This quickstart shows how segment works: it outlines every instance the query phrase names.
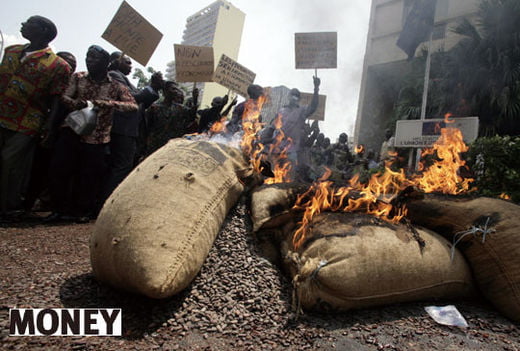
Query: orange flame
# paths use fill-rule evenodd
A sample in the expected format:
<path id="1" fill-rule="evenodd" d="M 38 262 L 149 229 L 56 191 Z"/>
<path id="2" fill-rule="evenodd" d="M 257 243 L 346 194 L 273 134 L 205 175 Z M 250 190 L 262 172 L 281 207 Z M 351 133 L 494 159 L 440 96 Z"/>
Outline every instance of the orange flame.
<path id="1" fill-rule="evenodd" d="M 499 195 L 499 198 L 502 199 L 507 200 L 511 200 L 511 196 L 505 193 L 503 193 Z"/>
<path id="2" fill-rule="evenodd" d="M 455 195 L 469 191 L 470 185 L 473 179 L 461 177 L 459 173 L 460 168 L 465 167 L 465 162 L 461 157 L 461 153 L 465 152 L 469 149 L 463 140 L 463 136 L 460 129 L 447 127 L 441 129 L 441 135 L 431 148 L 425 149 L 422 153 L 423 160 L 427 155 L 435 156 L 439 159 L 427 169 L 424 161 L 421 162 L 419 168 L 422 174 L 414 178 L 415 185 L 420 189 L 427 193 L 438 192 Z M 449 119 L 450 115 L 446 115 L 445 123 L 453 123 Z"/>
<path id="3" fill-rule="evenodd" d="M 361 145 L 356 145 L 354 150 L 356 154 L 360 154 L 360 153 L 364 152 L 364 145 L 360 144 Z"/>
<path id="4" fill-rule="evenodd" d="M 327 175 L 311 186 L 307 192 L 298 198 L 294 208 L 305 210 L 299 228 L 295 231 L 292 242 L 295 249 L 299 248 L 307 236 L 313 217 L 325 210 L 352 212 L 361 210 L 389 222 L 398 223 L 406 214 L 408 209 L 403 205 L 398 207 L 393 205 L 392 201 L 399 192 L 409 186 L 414 185 L 426 192 L 440 192 L 448 194 L 460 194 L 468 190 L 473 179 L 463 179 L 459 174 L 459 169 L 466 166 L 460 155 L 468 149 L 458 128 L 441 128 L 441 136 L 432 148 L 425 149 L 421 156 L 436 155 L 438 159 L 432 166 L 426 169 L 423 161 L 421 165 L 422 174 L 410 180 L 406 178 L 404 170 L 394 171 L 390 169 L 391 163 L 387 162 L 383 173 L 374 174 L 366 185 L 360 183 L 358 175 L 354 176 L 349 182 L 349 186 L 333 190 L 332 182 L 326 181 Z M 446 115 L 445 123 L 454 123 L 449 119 L 450 115 Z M 361 145 L 355 149 L 357 153 L 363 150 Z"/>
<path id="5" fill-rule="evenodd" d="M 222 117 L 220 120 L 213 123 L 209 131 L 210 134 L 217 134 L 225 131 L 227 129 L 225 129 L 227 118 L 228 117 Z"/>
<path id="6" fill-rule="evenodd" d="M 292 167 L 292 165 L 287 156 L 287 152 L 293 142 L 290 138 L 286 138 L 282 128 L 283 124 L 281 115 L 279 114 L 276 118 L 273 124 L 275 128 L 275 135 L 274 142 L 269 146 L 268 155 L 269 160 L 274 166 L 273 172 L 275 176 L 264 181 L 265 184 L 271 184 L 282 183 L 291 181 L 290 174 Z"/>
<path id="7" fill-rule="evenodd" d="M 395 207 L 391 202 L 397 193 L 410 184 L 405 175 L 403 170 L 393 172 L 387 164 L 384 173 L 373 174 L 367 185 L 360 183 L 358 175 L 354 176 L 350 181 L 350 186 L 333 189 L 333 183 L 327 180 L 331 173 L 329 168 L 323 177 L 312 185 L 307 192 L 298 198 L 294 208 L 305 210 L 300 226 L 295 232 L 293 238 L 293 245 L 295 249 L 299 248 L 307 236 L 310 224 L 314 216 L 326 210 L 337 211 L 352 212 L 362 210 L 369 214 L 377 216 L 388 222 L 397 223 L 405 216 L 407 211 L 405 207 Z M 312 196 L 309 201 L 303 202 L 311 193 Z M 346 202 L 345 199 L 351 195 Z"/>
<path id="8" fill-rule="evenodd" d="M 242 117 L 242 122 L 243 136 L 241 142 L 241 146 L 245 154 L 252 156 L 256 153 L 255 150 L 256 145 L 255 144 L 258 138 L 258 134 L 263 126 L 260 120 L 260 115 L 262 107 L 265 101 L 265 96 L 260 96 L 256 101 L 251 99 L 246 101 L 244 111 Z"/>

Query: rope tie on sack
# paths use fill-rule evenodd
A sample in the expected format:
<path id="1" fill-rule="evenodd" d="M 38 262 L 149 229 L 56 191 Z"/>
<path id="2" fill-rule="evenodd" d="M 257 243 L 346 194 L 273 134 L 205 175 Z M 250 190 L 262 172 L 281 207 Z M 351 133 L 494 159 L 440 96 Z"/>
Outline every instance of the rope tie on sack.
<path id="1" fill-rule="evenodd" d="M 453 245 L 451 249 L 451 261 L 453 261 L 455 253 L 456 245 L 466 237 L 469 235 L 473 235 L 476 238 L 482 235 L 482 243 L 484 243 L 487 235 L 490 235 L 496 233 L 496 228 L 488 228 L 488 225 L 491 218 L 488 216 L 484 225 L 485 226 L 473 226 L 468 230 L 459 232 L 454 235 L 453 240 Z"/>
<path id="2" fill-rule="evenodd" d="M 305 290 L 300 286 L 304 283 L 308 285 L 310 281 L 317 279 L 317 276 L 320 270 L 328 264 L 328 260 L 322 259 L 317 262 L 317 259 L 309 259 L 303 265 L 301 258 L 297 254 L 293 253 L 293 255 L 289 255 L 292 261 L 296 264 L 298 273 L 293 277 L 292 309 L 296 312 L 296 320 L 302 312 L 301 305 L 302 296 Z"/>

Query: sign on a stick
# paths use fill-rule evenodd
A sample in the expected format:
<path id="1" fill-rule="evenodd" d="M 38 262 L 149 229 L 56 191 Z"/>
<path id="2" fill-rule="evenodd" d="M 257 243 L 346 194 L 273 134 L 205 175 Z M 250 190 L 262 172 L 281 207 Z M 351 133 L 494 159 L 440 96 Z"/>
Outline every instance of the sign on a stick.
<path id="1" fill-rule="evenodd" d="M 465 117 L 461 118 L 450 118 L 454 123 L 446 123 L 444 119 L 407 120 L 398 120 L 396 126 L 395 147 L 412 147 L 416 148 L 431 147 L 441 135 L 441 128 L 457 128 L 461 130 L 463 137 L 465 143 L 469 143 L 475 140 L 478 136 L 478 126 L 479 122 L 478 117 Z"/>
<path id="2" fill-rule="evenodd" d="M 327 95 L 319 95 L 319 99 L 318 106 L 316 110 L 308 119 L 322 121 L 325 119 L 326 96 Z M 306 106 L 310 105 L 312 100 L 313 94 L 311 93 L 301 93 L 300 103 L 300 106 Z"/>
<path id="3" fill-rule="evenodd" d="M 295 33 L 295 69 L 301 69 L 335 68 L 337 68 L 337 32 L 316 32 L 314 33 Z"/>
<path id="4" fill-rule="evenodd" d="M 223 53 L 214 73 L 213 81 L 222 85 L 246 98 L 248 97 L 247 90 L 248 86 L 253 83 L 256 76 L 255 73 L 238 63 L 224 54 Z"/>
<path id="5" fill-rule="evenodd" d="M 114 17 L 103 34 L 102 37 L 124 53 L 138 62 L 145 67 L 156 48 L 162 37 L 162 33 L 160 32 L 143 17 L 137 12 L 125 1 L 123 1 Z"/>
<path id="6" fill-rule="evenodd" d="M 176 73 L 176 81 L 181 82 L 211 82 L 214 71 L 214 56 L 212 47 L 191 46 L 185 45 L 174 44 Z"/>

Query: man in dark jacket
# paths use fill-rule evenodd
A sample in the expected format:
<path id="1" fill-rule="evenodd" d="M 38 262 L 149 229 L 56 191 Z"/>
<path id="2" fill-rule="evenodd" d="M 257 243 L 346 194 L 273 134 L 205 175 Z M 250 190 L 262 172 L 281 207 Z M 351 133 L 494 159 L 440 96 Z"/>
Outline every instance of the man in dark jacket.
<path id="1" fill-rule="evenodd" d="M 161 72 L 154 73 L 151 78 L 151 83 L 143 89 L 138 89 L 131 83 L 127 77 L 130 73 L 132 69 L 132 61 L 127 55 L 121 57 L 121 52 L 115 52 L 111 54 L 111 62 L 109 68 L 109 76 L 126 87 L 127 87 L 139 106 L 139 110 L 134 112 L 126 112 L 114 111 L 110 145 L 110 152 L 109 173 L 104 187 L 103 196 L 103 200 L 105 200 L 134 167 L 134 161 L 137 149 L 137 140 L 139 136 L 139 126 L 143 117 L 144 111 L 154 102 L 159 98 L 159 91 L 164 83 Z"/>

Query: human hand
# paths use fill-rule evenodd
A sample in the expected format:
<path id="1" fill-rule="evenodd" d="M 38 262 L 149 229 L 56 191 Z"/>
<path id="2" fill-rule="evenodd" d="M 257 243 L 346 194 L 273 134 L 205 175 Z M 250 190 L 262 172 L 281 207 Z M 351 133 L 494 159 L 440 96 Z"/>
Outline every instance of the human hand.
<path id="1" fill-rule="evenodd" d="M 320 78 L 316 77 L 317 76 L 313 76 L 313 81 L 314 87 L 315 89 L 319 87 L 321 82 Z"/>
<path id="2" fill-rule="evenodd" d="M 111 105 L 110 101 L 104 100 L 93 100 L 92 103 L 94 106 L 94 108 L 101 107 L 111 107 Z"/>
<path id="3" fill-rule="evenodd" d="M 83 99 L 75 99 L 73 103 L 75 109 L 82 109 L 88 106 L 87 101 Z"/>

